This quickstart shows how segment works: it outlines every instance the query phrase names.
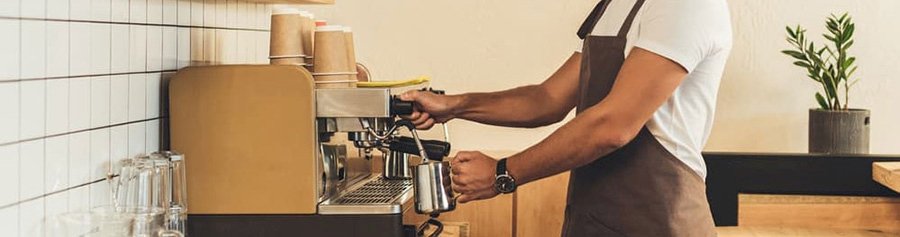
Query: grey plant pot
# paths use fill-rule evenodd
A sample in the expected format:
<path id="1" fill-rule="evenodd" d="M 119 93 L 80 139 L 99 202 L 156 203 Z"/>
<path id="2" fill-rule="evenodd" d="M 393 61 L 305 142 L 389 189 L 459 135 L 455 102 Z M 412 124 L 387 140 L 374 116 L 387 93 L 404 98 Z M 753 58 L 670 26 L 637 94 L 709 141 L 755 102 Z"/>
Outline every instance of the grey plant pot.
<path id="1" fill-rule="evenodd" d="M 863 109 L 854 109 L 834 111 L 833 110 L 809 109 L 809 144 L 808 148 L 810 153 L 843 154 L 869 154 L 870 118 L 870 111 Z"/>

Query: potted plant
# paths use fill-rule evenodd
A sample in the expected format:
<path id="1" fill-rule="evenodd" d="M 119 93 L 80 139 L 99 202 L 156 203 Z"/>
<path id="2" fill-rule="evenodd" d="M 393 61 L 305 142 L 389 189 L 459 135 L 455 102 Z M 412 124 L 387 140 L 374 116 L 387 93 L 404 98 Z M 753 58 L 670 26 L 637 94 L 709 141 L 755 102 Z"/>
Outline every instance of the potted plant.
<path id="1" fill-rule="evenodd" d="M 846 13 L 840 16 L 832 14 L 826 21 L 827 33 L 822 35 L 829 41 L 819 47 L 807 38 L 806 30 L 799 25 L 794 28 L 786 27 L 787 35 L 787 40 L 793 48 L 781 52 L 795 59 L 793 64 L 806 70 L 808 77 L 819 84 L 822 89 L 814 95 L 820 108 L 809 109 L 809 153 L 866 154 L 869 150 L 869 133 L 870 111 L 863 109 L 856 109 L 849 107 L 849 91 L 860 79 L 853 76 L 857 69 L 855 64 L 856 58 L 849 55 L 848 51 L 854 43 L 853 36 L 855 28 L 852 18 Z"/>

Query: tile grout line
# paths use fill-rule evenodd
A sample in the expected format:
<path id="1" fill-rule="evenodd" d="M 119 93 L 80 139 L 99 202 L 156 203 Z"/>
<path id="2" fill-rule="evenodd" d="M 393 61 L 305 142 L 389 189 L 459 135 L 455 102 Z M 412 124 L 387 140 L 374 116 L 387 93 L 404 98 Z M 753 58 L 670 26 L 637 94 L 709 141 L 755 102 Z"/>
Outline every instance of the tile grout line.
<path id="1" fill-rule="evenodd" d="M 159 116 L 161 117 L 148 118 L 146 119 L 130 121 L 121 123 L 107 125 L 96 127 L 78 130 L 61 133 L 26 139 L 10 142 L 0 144 L 0 147 L 18 144 L 33 141 L 62 136 L 75 134 L 77 133 L 86 132 L 103 129 L 110 128 L 127 125 L 144 122 L 161 119 L 165 119 L 167 117 Z"/>
<path id="2" fill-rule="evenodd" d="M 20 205 L 28 202 L 33 201 L 53 195 L 65 192 L 71 190 L 86 186 L 108 180 L 119 176 L 118 174 L 114 174 L 107 178 L 102 178 L 91 181 L 77 185 L 58 190 L 51 192 L 46 193 L 33 197 L 25 199 L 12 203 L 0 206 L 0 210 Z M 45 210 L 46 213 L 46 207 Z"/>
<path id="3" fill-rule="evenodd" d="M 144 23 L 130 22 L 130 15 L 129 18 L 129 22 L 115 21 L 109 20 L 111 21 L 85 20 L 49 18 L 21 17 L 0 16 L 0 19 L 10 20 L 33 21 L 58 22 L 66 22 L 85 23 L 102 24 L 125 25 L 157 26 L 164 27 L 193 28 L 225 30 L 255 31 L 256 32 L 269 32 L 269 30 L 265 29 L 242 28 L 236 27 L 228 27 L 206 26 L 205 24 L 201 26 L 175 24 L 155 23 Z"/>
<path id="4" fill-rule="evenodd" d="M 25 82 L 30 81 L 53 80 L 66 79 L 70 79 L 88 77 L 116 76 L 122 75 L 143 74 L 158 73 L 175 72 L 178 70 L 158 70 L 154 71 L 146 71 L 124 72 L 118 73 L 96 74 L 89 74 L 79 75 L 65 76 L 45 77 L 27 78 L 21 79 L 0 81 L 0 84 L 5 83 Z M 109 56 L 112 57 L 112 55 Z M 112 62 L 109 63 L 112 64 Z"/>

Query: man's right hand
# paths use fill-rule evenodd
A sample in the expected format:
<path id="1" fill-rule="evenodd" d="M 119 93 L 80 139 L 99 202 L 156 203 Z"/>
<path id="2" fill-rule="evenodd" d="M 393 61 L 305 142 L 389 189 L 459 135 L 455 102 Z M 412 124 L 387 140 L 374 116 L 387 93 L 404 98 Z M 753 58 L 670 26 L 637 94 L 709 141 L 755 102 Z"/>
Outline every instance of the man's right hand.
<path id="1" fill-rule="evenodd" d="M 412 121 L 418 129 L 426 130 L 431 128 L 436 123 L 444 123 L 455 118 L 462 100 L 460 96 L 455 96 L 441 95 L 425 91 L 413 90 L 404 93 L 400 95 L 400 99 L 406 101 L 415 101 L 414 111 L 411 115 L 402 117 Z"/>

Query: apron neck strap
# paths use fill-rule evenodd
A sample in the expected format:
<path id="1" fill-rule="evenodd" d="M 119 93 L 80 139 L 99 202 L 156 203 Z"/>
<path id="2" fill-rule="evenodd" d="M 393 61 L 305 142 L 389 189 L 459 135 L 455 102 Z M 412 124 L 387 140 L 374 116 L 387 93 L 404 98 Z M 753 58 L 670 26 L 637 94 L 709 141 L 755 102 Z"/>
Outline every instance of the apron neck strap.
<path id="1" fill-rule="evenodd" d="M 646 0 L 637 0 L 631 10 L 620 29 L 617 35 L 619 37 L 626 37 L 631 28 L 633 22 L 637 14 L 640 10 L 645 1 Z"/>
<path id="2" fill-rule="evenodd" d="M 583 40 L 592 32 L 599 20 L 605 12 L 611 0 L 602 0 L 597 4 L 582 24 L 580 28 L 577 33 L 578 37 Z"/>

